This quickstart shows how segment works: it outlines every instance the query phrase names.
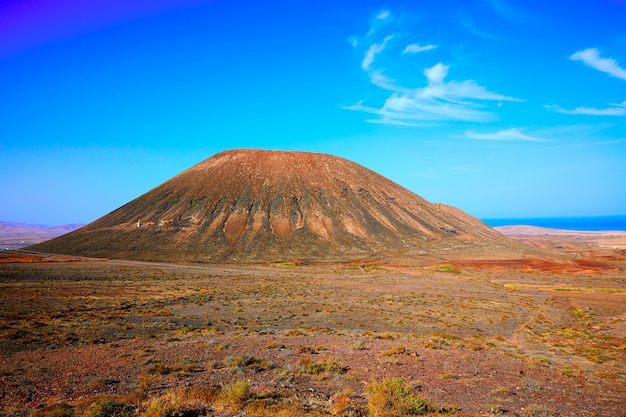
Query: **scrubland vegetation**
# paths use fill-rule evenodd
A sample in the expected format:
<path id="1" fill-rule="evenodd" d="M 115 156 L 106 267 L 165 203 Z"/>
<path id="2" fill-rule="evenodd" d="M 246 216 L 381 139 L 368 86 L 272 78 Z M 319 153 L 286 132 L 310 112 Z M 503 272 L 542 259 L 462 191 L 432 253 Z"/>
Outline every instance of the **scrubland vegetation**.
<path id="1" fill-rule="evenodd" d="M 0 415 L 29 417 L 98 416 L 367 416 L 442 415 L 469 416 L 620 416 L 626 396 L 626 323 L 625 284 L 622 272 L 594 274 L 558 274 L 542 272 L 493 272 L 452 267 L 420 268 L 337 266 L 312 267 L 287 263 L 251 267 L 149 264 L 109 261 L 41 264 L 8 264 L 0 266 L 0 346 L 1 353 Z"/>

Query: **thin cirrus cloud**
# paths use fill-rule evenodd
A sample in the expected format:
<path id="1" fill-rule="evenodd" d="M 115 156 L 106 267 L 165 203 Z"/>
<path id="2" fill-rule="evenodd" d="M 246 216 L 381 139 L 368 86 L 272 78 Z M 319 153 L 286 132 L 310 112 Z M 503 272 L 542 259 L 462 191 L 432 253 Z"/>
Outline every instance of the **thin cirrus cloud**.
<path id="1" fill-rule="evenodd" d="M 406 89 L 397 85 L 386 79 L 384 84 L 373 78 L 373 83 L 392 91 L 391 95 L 381 108 L 364 106 L 362 100 L 356 104 L 345 108 L 351 110 L 357 110 L 377 114 L 380 118 L 367 121 L 374 123 L 411 126 L 421 125 L 425 122 L 456 121 L 471 121 L 486 122 L 494 119 L 495 115 L 491 112 L 484 110 L 482 101 L 517 101 L 517 99 L 493 93 L 471 80 L 460 82 L 451 81 L 445 82 L 448 66 L 439 63 L 423 71 L 428 83 L 425 87 L 413 89 Z"/>
<path id="2" fill-rule="evenodd" d="M 430 50 L 437 48 L 437 46 L 431 44 L 422 46 L 418 44 L 408 44 L 402 53 L 406 54 L 413 53 L 418 53 Z"/>
<path id="3" fill-rule="evenodd" d="M 423 69 L 422 73 L 425 78 L 424 86 L 416 88 L 405 88 L 402 82 L 387 75 L 390 54 L 399 51 L 396 45 L 403 37 L 395 33 L 385 36 L 382 40 L 371 40 L 378 31 L 374 27 L 380 28 L 381 19 L 388 24 L 393 18 L 391 11 L 385 10 L 377 14 L 370 22 L 370 29 L 364 40 L 351 42 L 355 48 L 363 48 L 363 58 L 360 66 L 367 74 L 372 84 L 391 92 L 381 107 L 366 106 L 364 99 L 344 109 L 366 112 L 379 116 L 367 122 L 394 125 L 415 126 L 444 121 L 465 121 L 486 122 L 496 119 L 496 114 L 486 109 L 488 102 L 517 101 L 521 100 L 492 92 L 472 80 L 459 81 L 446 81 L 450 67 L 440 62 Z M 435 45 L 420 46 L 417 42 L 404 47 L 401 53 L 416 53 L 436 49 Z"/>
<path id="4" fill-rule="evenodd" d="M 578 51 L 568 57 L 572 60 L 579 60 L 588 66 L 599 71 L 606 73 L 616 78 L 626 80 L 626 69 L 621 68 L 615 59 L 601 57 L 598 48 L 589 48 L 584 50 Z M 573 115 L 612 116 L 626 116 L 626 101 L 616 104 L 611 104 L 610 107 L 600 109 L 591 107 L 577 107 L 573 109 L 565 109 L 557 105 L 546 105 L 545 108 L 564 114 Z"/>
<path id="5" fill-rule="evenodd" d="M 560 106 L 555 105 L 549 106 L 545 106 L 546 108 L 551 109 L 563 114 L 574 115 L 585 115 L 608 116 L 626 116 L 626 101 L 618 104 L 612 104 L 611 107 L 606 108 L 602 109 L 587 107 L 577 107 L 571 110 L 561 108 Z"/>
<path id="6" fill-rule="evenodd" d="M 520 128 L 510 128 L 512 129 L 507 129 L 489 133 L 480 133 L 470 130 L 466 130 L 463 137 L 476 140 L 497 141 L 522 141 L 541 142 L 545 142 L 545 139 L 525 134 Z"/>
<path id="7" fill-rule="evenodd" d="M 393 38 L 393 34 L 385 38 L 382 43 L 375 44 L 371 44 L 369 48 L 364 57 L 361 65 L 363 70 L 367 71 L 370 70 L 372 64 L 377 54 L 381 53 L 384 49 L 387 43 Z"/>
<path id="8" fill-rule="evenodd" d="M 377 20 L 385 20 L 389 18 L 390 16 L 390 12 L 387 10 L 383 10 L 379 12 L 376 17 Z"/>
<path id="9" fill-rule="evenodd" d="M 382 27 L 388 24 L 392 19 L 392 13 L 388 10 L 381 10 L 375 15 L 373 19 L 370 20 L 370 27 L 368 32 L 368 36 L 375 34 Z"/>
<path id="10" fill-rule="evenodd" d="M 570 56 L 570 60 L 580 60 L 588 66 L 602 72 L 604 72 L 614 77 L 626 80 L 626 69 L 621 68 L 615 59 L 609 58 L 602 58 L 598 49 L 596 48 L 589 48 L 584 50 L 576 52 Z"/>

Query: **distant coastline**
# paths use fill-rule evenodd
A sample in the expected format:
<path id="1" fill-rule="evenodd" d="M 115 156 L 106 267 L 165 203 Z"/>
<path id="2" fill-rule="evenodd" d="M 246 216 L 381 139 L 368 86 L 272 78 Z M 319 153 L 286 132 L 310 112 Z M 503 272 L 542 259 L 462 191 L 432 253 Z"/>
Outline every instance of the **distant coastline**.
<path id="1" fill-rule="evenodd" d="M 492 227 L 516 225 L 524 225 L 541 227 L 554 229 L 584 231 L 626 231 L 626 215 L 616 215 L 616 216 L 560 217 L 532 218 L 485 218 L 480 220 Z"/>

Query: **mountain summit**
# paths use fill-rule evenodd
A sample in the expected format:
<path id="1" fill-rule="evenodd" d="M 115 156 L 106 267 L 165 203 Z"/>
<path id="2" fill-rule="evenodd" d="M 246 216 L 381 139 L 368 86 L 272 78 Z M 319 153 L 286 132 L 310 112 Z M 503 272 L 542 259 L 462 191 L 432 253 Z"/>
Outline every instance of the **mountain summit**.
<path id="1" fill-rule="evenodd" d="M 407 260 L 421 256 L 435 256 L 457 250 L 479 252 L 481 248 L 508 247 L 512 243 L 487 225 L 453 207 L 431 203 L 397 184 L 370 170 L 348 160 L 325 154 L 290 151 L 246 150 L 224 151 L 190 168 L 123 206 L 77 231 L 35 246 L 35 250 L 76 255 L 159 261 L 208 262 L 265 262 L 297 260 L 308 262 L 344 262 L 358 260 Z"/>

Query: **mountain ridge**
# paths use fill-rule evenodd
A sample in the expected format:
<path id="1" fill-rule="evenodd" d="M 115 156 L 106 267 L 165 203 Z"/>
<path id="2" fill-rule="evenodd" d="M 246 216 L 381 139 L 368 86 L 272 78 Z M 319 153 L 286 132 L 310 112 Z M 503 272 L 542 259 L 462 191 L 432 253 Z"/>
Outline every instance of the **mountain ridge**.
<path id="1" fill-rule="evenodd" d="M 236 149 L 221 152 L 191 167 L 130 202 L 77 231 L 34 247 L 39 250 L 85 256 L 115 257 L 142 260 L 159 260 L 193 262 L 261 262 L 297 259 L 309 262 L 344 262 L 359 259 L 378 259 L 405 258 L 441 252 L 499 248 L 505 251 L 516 244 L 487 225 L 456 208 L 430 202 L 371 170 L 346 159 L 321 153 L 248 149 Z"/>
<path id="2" fill-rule="evenodd" d="M 5 221 L 0 221 L 0 247 L 7 249 L 15 249 L 24 247 L 35 244 L 60 236 L 84 226 L 81 224 L 68 224 L 52 226 L 48 225 L 26 223 Z"/>

